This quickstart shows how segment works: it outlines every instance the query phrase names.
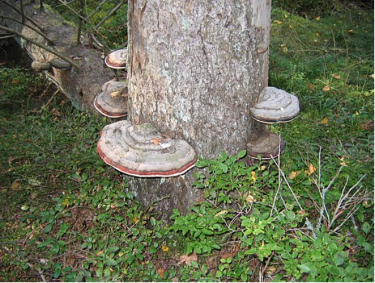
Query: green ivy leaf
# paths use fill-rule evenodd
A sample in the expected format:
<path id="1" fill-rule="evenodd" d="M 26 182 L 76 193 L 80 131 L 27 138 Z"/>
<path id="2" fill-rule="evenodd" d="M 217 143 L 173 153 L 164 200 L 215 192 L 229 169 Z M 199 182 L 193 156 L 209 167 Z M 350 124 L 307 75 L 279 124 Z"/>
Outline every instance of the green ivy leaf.
<path id="1" fill-rule="evenodd" d="M 238 152 L 237 157 L 239 159 L 240 159 L 246 156 L 246 150 L 242 150 Z"/>
<path id="2" fill-rule="evenodd" d="M 298 265 L 298 267 L 301 271 L 305 273 L 309 273 L 310 271 L 310 267 L 306 265 L 302 264 L 300 265 Z"/>

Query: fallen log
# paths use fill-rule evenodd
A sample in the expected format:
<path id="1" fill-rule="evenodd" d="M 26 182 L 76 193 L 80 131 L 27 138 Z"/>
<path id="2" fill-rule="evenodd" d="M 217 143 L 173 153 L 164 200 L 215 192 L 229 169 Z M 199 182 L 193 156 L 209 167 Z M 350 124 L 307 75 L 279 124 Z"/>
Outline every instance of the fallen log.
<path id="1" fill-rule="evenodd" d="M 73 24 L 65 20 L 55 11 L 47 5 L 41 12 L 38 5 L 32 2 L 20 4 L 21 1 L 10 1 L 0 0 L 0 30 L 4 30 L 16 34 L 16 41 L 25 49 L 33 61 L 33 65 L 40 71 L 43 71 L 49 80 L 53 81 L 72 103 L 73 106 L 80 110 L 88 110 L 97 113 L 93 105 L 94 98 L 100 91 L 103 84 L 113 78 L 113 71 L 106 67 L 103 60 L 103 51 L 95 49 L 88 44 L 89 40 L 85 36 L 79 41 L 83 44 L 77 44 L 77 36 L 78 28 Z M 19 12 L 22 6 L 23 15 Z"/>

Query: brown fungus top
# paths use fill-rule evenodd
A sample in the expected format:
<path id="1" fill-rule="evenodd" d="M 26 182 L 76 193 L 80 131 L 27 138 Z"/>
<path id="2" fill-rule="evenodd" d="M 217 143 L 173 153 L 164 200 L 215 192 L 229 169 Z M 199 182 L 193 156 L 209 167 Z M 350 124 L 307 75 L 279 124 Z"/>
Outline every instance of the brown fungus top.
<path id="1" fill-rule="evenodd" d="M 94 101 L 94 105 L 97 110 L 105 116 L 112 118 L 117 118 L 127 116 L 127 106 L 128 92 L 127 83 L 114 80 L 112 80 L 105 83 L 102 87 L 102 91 L 96 97 Z"/>
<path id="2" fill-rule="evenodd" d="M 122 49 L 116 50 L 108 54 L 105 58 L 105 64 L 109 67 L 115 69 L 125 69 L 127 64 L 128 58 L 128 52 L 126 48 L 124 49 Z"/>
<path id="3" fill-rule="evenodd" d="M 183 174 L 195 166 L 196 159 L 196 154 L 192 147 L 185 141 L 181 140 L 176 140 L 164 137 L 149 123 L 133 126 L 129 121 L 121 120 L 121 121 L 105 126 L 101 132 L 101 136 L 97 145 L 97 149 L 100 156 L 107 164 L 126 174 L 139 177 L 166 177 L 177 176 Z"/>

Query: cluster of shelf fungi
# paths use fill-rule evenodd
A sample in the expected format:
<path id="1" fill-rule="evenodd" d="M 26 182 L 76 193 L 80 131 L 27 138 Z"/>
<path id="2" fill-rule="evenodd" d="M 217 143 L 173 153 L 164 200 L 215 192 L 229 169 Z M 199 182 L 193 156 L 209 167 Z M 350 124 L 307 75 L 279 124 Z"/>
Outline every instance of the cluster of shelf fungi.
<path id="1" fill-rule="evenodd" d="M 186 141 L 173 139 L 164 136 L 157 131 L 152 124 L 147 123 L 139 125 L 132 125 L 128 120 L 121 120 L 103 127 L 97 146 L 98 152 L 103 161 L 123 173 L 138 177 L 168 177 L 181 175 L 194 167 L 197 160 L 197 155 L 194 150 Z M 250 110 L 251 117 L 261 123 L 268 124 L 289 122 L 297 116 L 300 111 L 298 97 L 274 87 L 265 87 Z M 127 83 L 114 79 L 105 83 L 94 101 L 95 108 L 103 115 L 112 118 L 127 117 L 127 106 L 128 88 Z M 284 151 L 285 143 L 280 135 L 270 132 L 268 130 L 250 140 L 247 145 L 247 155 L 251 158 L 271 159 L 276 157 Z M 108 54 L 105 59 L 105 64 L 112 69 L 127 69 L 127 49 L 119 49 Z"/>

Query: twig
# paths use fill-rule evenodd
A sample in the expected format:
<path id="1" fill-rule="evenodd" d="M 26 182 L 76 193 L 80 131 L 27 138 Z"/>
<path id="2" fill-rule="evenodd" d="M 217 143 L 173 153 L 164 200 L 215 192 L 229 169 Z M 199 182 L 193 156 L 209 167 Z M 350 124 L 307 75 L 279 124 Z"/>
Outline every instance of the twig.
<path id="1" fill-rule="evenodd" d="M 36 27 L 42 31 L 43 29 L 34 21 L 29 17 L 23 13 L 18 9 L 15 7 L 14 7 L 5 1 L 1 0 L 0 0 L 2 4 L 3 3 L 7 5 L 13 9 L 26 19 L 36 26 Z"/>
<path id="2" fill-rule="evenodd" d="M 37 46 L 59 57 L 70 63 L 70 64 L 78 69 L 80 68 L 78 65 L 69 58 L 57 51 L 45 45 L 35 41 L 27 37 L 19 32 L 1 25 L 0 24 L 0 29 L 2 29 L 11 33 L 13 33 L 28 41 Z"/>
<path id="3" fill-rule="evenodd" d="M 42 109 L 46 108 L 51 102 L 56 95 L 60 90 L 61 89 L 56 90 L 55 92 L 47 102 L 46 104 L 42 106 Z"/>
<path id="4" fill-rule="evenodd" d="M 54 45 L 54 42 L 47 37 L 44 33 L 39 30 L 38 30 L 30 25 L 29 25 L 18 20 L 10 17 L 2 16 L 1 17 L 1 18 L 6 19 L 12 20 L 16 22 L 20 23 L 34 31 L 43 37 L 49 44 Z"/>
<path id="5" fill-rule="evenodd" d="M 120 0 L 122 1 L 116 5 L 107 15 L 106 17 L 102 18 L 102 20 L 95 26 L 96 30 L 98 28 L 114 13 L 124 4 L 124 0 Z"/>

